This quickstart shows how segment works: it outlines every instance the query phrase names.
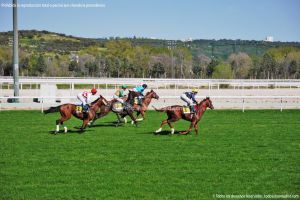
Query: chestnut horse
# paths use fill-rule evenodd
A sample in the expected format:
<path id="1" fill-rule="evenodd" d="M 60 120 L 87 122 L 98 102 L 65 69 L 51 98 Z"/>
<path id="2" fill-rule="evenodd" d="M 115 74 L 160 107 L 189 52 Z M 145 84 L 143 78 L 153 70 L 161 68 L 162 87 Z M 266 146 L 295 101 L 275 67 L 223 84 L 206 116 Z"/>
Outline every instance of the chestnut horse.
<path id="1" fill-rule="evenodd" d="M 77 118 L 83 120 L 83 123 L 80 129 L 82 131 L 86 128 L 87 124 L 95 117 L 96 113 L 97 110 L 102 106 L 107 104 L 107 100 L 105 98 L 100 95 L 98 99 L 91 103 L 90 109 L 88 113 L 78 112 L 76 111 L 76 107 L 79 105 L 71 104 L 65 104 L 55 107 L 51 107 L 47 110 L 44 111 L 45 114 L 56 112 L 60 112 L 61 116 L 61 118 L 57 120 L 56 121 L 56 129 L 55 133 L 59 133 L 59 126 L 61 125 L 72 117 L 72 115 Z M 64 126 L 64 132 L 67 133 L 67 128 L 68 127 Z"/>
<path id="2" fill-rule="evenodd" d="M 137 118 L 141 113 L 142 117 L 143 118 L 137 119 L 137 121 L 141 121 L 145 119 L 145 112 L 146 112 L 148 107 L 151 102 L 151 101 L 153 98 L 157 100 L 159 99 L 159 96 L 152 90 L 149 92 L 147 92 L 142 101 L 142 105 L 136 104 L 134 104 L 133 108 L 137 113 Z"/>
<path id="3" fill-rule="evenodd" d="M 195 129 L 196 135 L 198 135 L 198 123 L 203 115 L 207 108 L 214 109 L 214 107 L 209 97 L 205 98 L 201 102 L 196 104 L 195 107 L 196 112 L 192 114 L 188 113 L 186 115 L 183 111 L 183 106 L 176 105 L 172 106 L 169 106 L 164 108 L 158 109 L 154 107 L 156 111 L 161 112 L 166 112 L 168 116 L 168 119 L 162 121 L 160 128 L 155 132 L 157 133 L 161 132 L 162 128 L 165 124 L 168 124 L 171 129 L 171 134 L 174 134 L 175 129 L 171 123 L 174 122 L 178 121 L 179 119 L 183 119 L 191 122 L 189 129 L 180 133 L 181 134 L 185 135 L 189 133 L 194 127 Z"/>

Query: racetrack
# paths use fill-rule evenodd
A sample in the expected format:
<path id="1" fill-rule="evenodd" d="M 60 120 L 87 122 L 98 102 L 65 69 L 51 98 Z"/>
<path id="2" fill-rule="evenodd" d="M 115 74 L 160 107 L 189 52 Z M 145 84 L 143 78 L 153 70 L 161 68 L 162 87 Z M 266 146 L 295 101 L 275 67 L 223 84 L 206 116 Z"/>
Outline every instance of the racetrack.
<path id="1" fill-rule="evenodd" d="M 1 111 L 0 148 L 0 199 L 176 199 L 211 199 L 220 194 L 235 194 L 239 195 L 248 194 L 299 194 L 300 188 L 300 134 L 300 110 L 286 110 L 282 112 L 275 110 L 251 110 L 244 113 L 236 110 L 208 110 L 200 122 L 198 137 L 193 133 L 187 136 L 175 135 L 154 135 L 153 131 L 158 128 L 161 120 L 165 118 L 165 114 L 151 111 L 146 114 L 147 119 L 140 124 L 137 128 L 129 124 L 116 128 L 111 122 L 115 120 L 115 116 L 111 115 L 96 122 L 95 126 L 89 129 L 83 134 L 78 134 L 73 127 L 82 125 L 80 121 L 75 118 L 66 123 L 71 133 L 55 135 L 48 133 L 55 129 L 55 121 L 58 117 L 57 113 L 44 116 L 38 111 Z M 174 124 L 176 130 L 185 130 L 189 123 L 181 121 Z M 166 125 L 164 134 L 168 133 L 169 129 Z"/>

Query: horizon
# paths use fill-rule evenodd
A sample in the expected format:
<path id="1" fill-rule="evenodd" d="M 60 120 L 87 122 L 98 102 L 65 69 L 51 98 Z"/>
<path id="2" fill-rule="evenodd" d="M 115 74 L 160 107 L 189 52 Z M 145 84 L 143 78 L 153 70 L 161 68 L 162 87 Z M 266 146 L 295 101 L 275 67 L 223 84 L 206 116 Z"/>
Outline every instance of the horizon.
<path id="1" fill-rule="evenodd" d="M 60 35 L 61 34 L 65 35 L 65 37 L 71 37 L 83 39 L 107 39 L 105 40 L 114 39 L 135 39 L 133 38 L 141 39 L 160 40 L 171 40 L 176 41 L 187 42 L 201 40 L 207 40 L 220 41 L 224 40 L 239 41 L 251 41 L 262 42 L 277 43 L 275 42 L 284 43 L 300 43 L 300 41 L 277 41 L 275 40 L 271 42 L 269 41 L 263 40 L 259 40 L 251 39 L 253 40 L 243 39 L 232 39 L 224 38 L 216 39 L 210 38 L 212 39 L 200 38 L 194 38 L 180 39 L 176 39 L 160 38 L 142 37 L 135 37 L 137 36 L 127 37 L 114 36 L 106 37 L 83 37 L 74 35 L 70 35 L 65 33 L 59 32 L 55 32 L 48 30 L 41 30 L 33 29 L 30 29 L 26 30 L 18 30 L 18 32 L 27 31 L 34 31 L 41 32 L 46 31 L 46 32 Z M 0 33 L 5 33 L 14 32 L 11 30 L 9 31 L 0 31 Z"/>
<path id="2" fill-rule="evenodd" d="M 268 0 L 262 1 L 256 0 L 250 1 L 228 0 L 221 0 L 203 1 L 190 0 L 186 2 L 168 0 L 164 1 L 154 0 L 141 2 L 137 0 L 131 0 L 119 2 L 114 0 L 90 0 L 84 3 L 90 5 L 94 4 L 97 6 L 88 8 L 78 7 L 71 7 L 76 4 L 83 6 L 83 0 L 55 0 L 51 1 L 47 0 L 19 0 L 17 4 L 24 5 L 18 9 L 19 30 L 45 30 L 51 32 L 59 33 L 76 37 L 97 39 L 115 37 L 126 38 L 143 38 L 167 40 L 185 40 L 189 39 L 196 40 L 247 40 L 264 41 L 267 36 L 274 36 L 274 42 L 300 42 L 300 28 L 298 25 L 300 1 L 296 0 Z M 5 19 L 0 21 L 0 32 L 12 31 L 12 8 L 5 5 L 11 3 L 11 0 L 3 0 L 0 6 L 0 18 Z M 68 8 L 50 7 L 24 7 L 30 3 L 37 5 L 45 2 L 51 6 L 58 6 L 64 3 L 69 6 Z"/>

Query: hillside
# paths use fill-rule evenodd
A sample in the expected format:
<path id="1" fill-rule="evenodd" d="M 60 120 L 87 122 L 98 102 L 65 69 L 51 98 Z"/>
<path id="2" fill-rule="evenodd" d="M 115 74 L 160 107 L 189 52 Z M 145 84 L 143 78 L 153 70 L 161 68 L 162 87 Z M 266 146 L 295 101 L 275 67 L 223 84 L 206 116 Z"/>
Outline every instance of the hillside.
<path id="1" fill-rule="evenodd" d="M 300 46 L 300 42 L 271 42 L 239 40 L 203 40 L 203 39 L 188 41 L 152 39 L 146 38 L 82 38 L 46 31 L 24 30 L 19 32 L 20 58 L 20 65 L 21 74 L 26 75 L 69 76 L 142 77 L 152 77 L 195 78 L 212 78 L 215 71 L 215 78 L 294 78 L 298 77 L 299 65 L 298 56 L 292 52 L 299 52 Z M 11 55 L 13 32 L 0 32 L 0 75 L 11 75 Z M 263 57 L 266 66 L 271 73 L 267 73 L 267 69 L 263 68 L 258 69 L 263 63 Z M 270 55 L 272 59 L 267 58 L 265 55 Z M 219 64 L 226 64 L 218 68 Z M 242 66 L 241 63 L 246 63 L 246 66 Z M 275 69 L 284 64 L 280 69 Z M 241 76 L 239 71 L 243 71 Z M 226 74 L 222 73 L 227 70 Z M 274 49 L 279 52 L 274 52 Z M 289 59 L 287 59 L 289 53 Z"/>

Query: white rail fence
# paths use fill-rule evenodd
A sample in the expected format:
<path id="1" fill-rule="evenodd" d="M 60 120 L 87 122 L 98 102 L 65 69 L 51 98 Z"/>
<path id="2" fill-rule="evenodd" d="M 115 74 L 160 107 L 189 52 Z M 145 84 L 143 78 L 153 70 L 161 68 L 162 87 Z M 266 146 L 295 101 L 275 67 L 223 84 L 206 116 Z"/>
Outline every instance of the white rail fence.
<path id="1" fill-rule="evenodd" d="M 211 96 L 213 104 L 216 109 L 241 109 L 243 112 L 248 109 L 277 109 L 281 111 L 284 109 L 300 109 L 300 96 Z M 0 96 L 0 110 L 22 110 L 26 109 L 41 110 L 43 112 L 45 108 L 52 106 L 56 106 L 60 105 L 64 103 L 74 103 L 78 102 L 74 96 L 57 97 L 41 96 L 14 97 L 8 97 Z M 174 96 L 161 96 L 159 100 L 154 100 L 150 103 L 156 107 L 160 107 L 178 104 L 181 105 L 184 103 L 178 97 Z M 16 98 L 20 101 L 18 103 L 14 103 Z M 106 96 L 104 97 L 108 100 L 110 100 L 110 97 Z M 198 97 L 199 100 L 206 97 Z M 152 109 L 151 104 L 148 109 Z"/>
<path id="2" fill-rule="evenodd" d="M 23 85 L 30 85 L 51 84 L 64 84 L 68 85 L 71 90 L 78 84 L 89 84 L 95 87 L 101 87 L 106 89 L 110 87 L 116 87 L 123 84 L 134 85 L 138 85 L 142 83 L 147 83 L 150 87 L 154 89 L 171 87 L 175 89 L 182 87 L 206 87 L 210 89 L 215 88 L 219 89 L 221 87 L 231 87 L 239 89 L 240 88 L 244 89 L 245 87 L 252 88 L 268 87 L 277 88 L 283 87 L 286 88 L 300 88 L 300 79 L 161 79 L 139 78 L 81 78 L 59 77 L 20 77 L 19 81 L 20 85 L 20 89 L 23 89 Z M 13 84 L 13 77 L 8 77 L 2 76 L 0 79 L 0 90 L 5 85 Z"/>

